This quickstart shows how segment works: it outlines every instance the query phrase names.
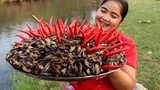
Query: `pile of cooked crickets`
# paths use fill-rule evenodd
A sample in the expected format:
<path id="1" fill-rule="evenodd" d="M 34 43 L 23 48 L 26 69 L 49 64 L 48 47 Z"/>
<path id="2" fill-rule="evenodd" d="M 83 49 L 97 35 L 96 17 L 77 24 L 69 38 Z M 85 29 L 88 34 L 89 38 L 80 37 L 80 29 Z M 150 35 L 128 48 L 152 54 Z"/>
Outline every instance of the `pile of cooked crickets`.
<path id="1" fill-rule="evenodd" d="M 113 26 L 109 32 L 104 32 L 104 30 L 95 23 L 95 27 L 91 27 L 90 23 L 88 23 L 85 27 L 84 25 L 86 21 L 86 19 L 80 24 L 82 25 L 78 25 L 79 17 L 75 18 L 77 19 L 69 25 L 67 25 L 67 19 L 63 24 L 62 20 L 61 20 L 57 18 L 55 23 L 53 25 L 52 21 L 52 17 L 49 23 L 45 22 L 41 19 L 36 19 L 38 18 L 34 17 L 39 23 L 38 22 L 38 26 L 34 31 L 29 24 L 27 24 L 28 30 L 17 30 L 20 32 L 24 33 L 29 36 L 28 38 L 19 34 L 15 35 L 19 37 L 23 40 L 20 42 L 15 42 L 15 44 L 10 51 L 6 56 L 6 60 L 16 69 L 23 72 L 28 73 L 35 75 L 42 76 L 65 77 L 80 77 L 92 75 L 98 75 L 102 73 L 108 72 L 110 70 L 122 67 L 125 63 L 126 62 L 124 50 L 126 50 L 123 46 L 128 44 L 117 39 L 121 32 L 114 34 L 115 30 Z"/>

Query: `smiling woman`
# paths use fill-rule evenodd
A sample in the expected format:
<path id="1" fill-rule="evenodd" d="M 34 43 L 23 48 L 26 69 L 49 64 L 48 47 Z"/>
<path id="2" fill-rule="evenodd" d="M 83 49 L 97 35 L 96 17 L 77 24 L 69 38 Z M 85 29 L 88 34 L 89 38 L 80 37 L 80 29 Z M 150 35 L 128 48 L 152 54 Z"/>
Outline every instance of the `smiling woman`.
<path id="1" fill-rule="evenodd" d="M 131 45 L 126 48 L 130 48 L 127 50 L 123 52 L 126 54 L 126 58 L 127 62 L 125 66 L 120 69 L 114 72 L 109 74 L 102 78 L 98 78 L 81 82 L 71 82 L 71 84 L 75 89 L 76 90 L 133 90 L 136 82 L 136 70 L 137 54 L 137 50 L 133 40 L 130 38 L 122 34 L 121 34 L 117 37 L 119 38 L 113 41 L 116 42 L 117 40 L 121 40 L 122 42 L 126 42 L 130 44 Z M 102 4 L 101 5 L 97 11 L 95 21 L 99 26 L 100 28 L 102 27 L 105 32 L 109 33 L 112 30 L 111 27 L 118 28 L 121 22 L 122 22 L 126 15 L 128 11 L 128 4 L 126 0 L 103 0 Z M 116 34 L 112 36 L 116 36 L 117 33 L 114 33 Z M 121 47 L 123 48 L 127 47 L 125 46 Z"/>
<path id="2" fill-rule="evenodd" d="M 111 1 L 107 3 L 104 3 L 109 0 L 104 0 L 101 5 L 101 6 L 98 10 L 96 16 L 96 22 L 100 22 L 105 30 L 109 30 L 111 28 L 109 27 L 111 23 L 116 29 L 118 27 L 121 22 L 122 22 L 126 15 L 128 11 L 128 4 L 123 1 L 124 0 L 120 1 L 122 0 L 118 1 Z"/>
<path id="3" fill-rule="evenodd" d="M 112 1 L 113 2 L 109 1 L 111 2 L 105 3 L 98 9 L 96 17 L 96 22 L 97 22 L 101 23 L 103 28 L 105 28 L 106 32 L 107 31 L 111 28 L 109 27 L 111 23 L 116 29 L 119 25 L 121 20 L 122 20 L 121 11 L 121 5 L 118 4 Z"/>

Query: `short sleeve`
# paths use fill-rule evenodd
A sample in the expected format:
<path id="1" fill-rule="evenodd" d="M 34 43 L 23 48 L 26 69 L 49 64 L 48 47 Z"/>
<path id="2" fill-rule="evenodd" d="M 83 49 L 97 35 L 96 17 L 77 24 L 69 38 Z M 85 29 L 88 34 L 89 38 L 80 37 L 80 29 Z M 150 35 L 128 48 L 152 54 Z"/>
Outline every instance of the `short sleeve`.
<path id="1" fill-rule="evenodd" d="M 129 48 L 129 49 L 125 51 L 126 56 L 127 64 L 128 65 L 136 69 L 137 67 L 137 49 L 135 44 L 133 40 L 130 38 L 126 36 L 123 35 L 119 38 L 124 42 L 130 43 L 129 44 L 129 45 L 122 47 L 125 48 Z"/>
<path id="2" fill-rule="evenodd" d="M 135 44 L 131 45 L 133 46 L 130 46 L 129 50 L 126 51 L 126 55 L 127 65 L 128 65 L 136 69 L 137 65 L 137 50 Z"/>

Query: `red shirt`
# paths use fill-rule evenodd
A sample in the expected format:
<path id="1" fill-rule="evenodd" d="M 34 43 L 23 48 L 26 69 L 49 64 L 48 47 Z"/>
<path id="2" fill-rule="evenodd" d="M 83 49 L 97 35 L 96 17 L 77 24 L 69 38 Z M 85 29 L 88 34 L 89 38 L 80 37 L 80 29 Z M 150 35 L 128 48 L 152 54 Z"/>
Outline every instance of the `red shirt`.
<path id="1" fill-rule="evenodd" d="M 96 79 L 88 80 L 81 82 L 80 82 L 76 84 L 72 84 L 75 89 L 76 90 L 115 90 L 111 83 L 110 82 L 108 77 L 106 74 L 106 76 L 98 80 Z M 123 42 L 127 42 L 131 45 L 127 45 L 122 48 L 129 47 L 129 50 L 125 51 L 127 63 L 126 64 L 136 69 L 137 55 L 136 45 L 135 45 L 133 40 L 130 38 L 121 34 L 121 35 L 117 38 Z"/>

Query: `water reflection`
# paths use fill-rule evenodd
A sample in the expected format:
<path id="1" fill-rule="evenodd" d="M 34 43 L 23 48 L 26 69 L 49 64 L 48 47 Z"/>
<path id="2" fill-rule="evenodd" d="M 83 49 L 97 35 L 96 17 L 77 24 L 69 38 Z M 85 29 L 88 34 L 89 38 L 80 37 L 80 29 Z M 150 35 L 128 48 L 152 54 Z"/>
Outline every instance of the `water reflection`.
<path id="1" fill-rule="evenodd" d="M 25 20 L 32 17 L 30 16 L 33 14 L 34 14 L 38 17 L 44 17 L 42 18 L 47 19 L 52 16 L 59 18 L 61 18 L 63 21 L 66 18 L 72 19 L 72 17 L 76 17 L 79 16 L 83 19 L 87 17 L 88 18 L 90 18 L 90 13 L 92 10 L 96 10 L 101 0 L 42 0 L 38 1 L 24 2 L 23 3 L 17 4 L 8 4 L 1 6 L 0 11 L 1 12 L 0 17 L 0 22 L 7 23 L 20 23 Z M 6 17 L 8 18 L 3 18 Z"/>
<path id="2" fill-rule="evenodd" d="M 22 29 L 27 29 L 26 24 L 27 23 L 28 23 L 33 27 L 37 23 L 32 17 L 33 14 L 39 18 L 44 17 L 42 18 L 46 21 L 50 21 L 49 20 L 52 15 L 55 18 L 59 18 L 65 21 L 66 17 L 70 23 L 71 22 L 78 16 L 80 16 L 80 21 L 87 17 L 88 21 L 94 22 L 95 12 L 97 8 L 101 1 L 102 0 L 35 0 L 31 0 L 31 2 L 15 3 L 0 5 L 0 48 L 1 46 L 0 53 L 1 57 L 0 58 L 0 67 L 1 65 L 0 72 L 0 90 L 6 90 L 6 87 L 10 86 L 11 84 L 9 80 L 9 77 L 11 69 L 8 64 L 5 60 L 6 53 L 8 53 L 11 48 L 14 41 L 19 41 L 19 38 L 15 37 L 15 34 L 18 32 L 15 30 Z"/>

